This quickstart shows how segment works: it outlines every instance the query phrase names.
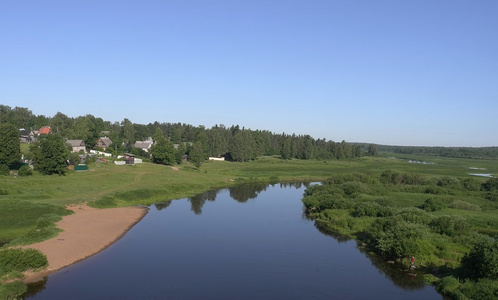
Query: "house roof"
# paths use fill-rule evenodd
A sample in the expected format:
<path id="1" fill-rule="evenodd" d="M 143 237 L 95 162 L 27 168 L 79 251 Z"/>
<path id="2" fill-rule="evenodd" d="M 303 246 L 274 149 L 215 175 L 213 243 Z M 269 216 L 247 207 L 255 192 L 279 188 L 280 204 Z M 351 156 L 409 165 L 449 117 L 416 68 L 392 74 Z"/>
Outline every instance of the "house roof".
<path id="1" fill-rule="evenodd" d="M 51 128 L 48 126 L 43 126 L 45 127 L 41 127 L 39 130 L 38 134 L 49 134 L 51 132 Z"/>
<path id="2" fill-rule="evenodd" d="M 134 145 L 135 148 L 145 149 L 149 149 L 152 146 L 153 142 L 151 141 L 136 141 Z"/>
<path id="3" fill-rule="evenodd" d="M 99 139 L 101 143 L 107 147 L 111 145 L 112 143 L 112 141 L 107 137 L 102 137 Z"/>
<path id="4" fill-rule="evenodd" d="M 21 129 L 19 130 L 20 136 L 28 136 L 32 133 L 31 132 L 30 130 L 23 129 Z"/>
<path id="5" fill-rule="evenodd" d="M 70 146 L 75 147 L 84 146 L 85 145 L 83 140 L 67 140 L 66 143 L 72 145 Z"/>

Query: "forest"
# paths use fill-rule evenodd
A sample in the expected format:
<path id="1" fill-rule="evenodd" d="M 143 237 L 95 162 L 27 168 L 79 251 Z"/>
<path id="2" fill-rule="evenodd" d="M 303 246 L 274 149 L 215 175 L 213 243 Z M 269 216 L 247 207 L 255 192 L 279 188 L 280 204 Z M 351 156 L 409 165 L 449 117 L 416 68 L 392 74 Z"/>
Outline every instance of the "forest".
<path id="1" fill-rule="evenodd" d="M 160 146 L 156 147 L 156 157 L 163 157 L 152 161 L 157 163 L 166 164 L 180 163 L 184 155 L 191 156 L 197 164 L 211 156 L 216 157 L 222 157 L 234 161 L 250 161 L 257 157 L 278 155 L 283 159 L 343 159 L 360 157 L 365 155 L 375 156 L 380 153 L 411 154 L 416 154 L 463 158 L 498 158 L 498 147 L 424 147 L 380 145 L 347 141 L 336 142 L 322 138 L 315 139 L 309 135 L 299 135 L 287 133 L 274 133 L 268 130 L 253 130 L 236 125 L 227 126 L 220 124 L 208 128 L 182 123 L 155 122 L 147 124 L 137 124 L 125 118 L 120 122 L 111 122 L 89 114 L 72 119 L 60 111 L 51 117 L 33 114 L 29 108 L 0 105 L 0 124 L 11 124 L 20 129 L 36 130 L 44 126 L 51 126 L 52 132 L 64 139 L 80 139 L 85 142 L 87 149 L 97 149 L 96 144 L 99 137 L 105 136 L 110 138 L 113 142 L 112 148 L 105 150 L 115 155 L 127 152 L 148 159 L 150 155 L 141 149 L 133 147 L 134 143 L 152 137 L 161 140 Z M 173 151 L 172 143 L 178 145 Z"/>
<path id="2" fill-rule="evenodd" d="M 126 118 L 121 122 L 112 123 L 92 115 L 88 115 L 71 118 L 60 112 L 51 117 L 33 114 L 28 108 L 17 107 L 13 108 L 0 104 L 0 124 L 11 124 L 20 129 L 36 130 L 44 126 L 50 126 L 53 133 L 67 139 L 80 139 L 86 142 L 87 149 L 95 149 L 98 138 L 104 135 L 110 138 L 113 142 L 113 147 L 107 150 L 115 154 L 126 152 L 139 156 L 148 157 L 148 154 L 141 151 L 133 146 L 136 141 L 142 141 L 150 137 L 158 137 L 158 131 L 170 143 L 180 145 L 177 157 L 181 157 L 183 153 L 189 155 L 195 144 L 200 149 L 201 157 L 206 158 L 210 156 L 221 157 L 234 161 L 248 161 L 260 156 L 280 155 L 284 159 L 339 159 L 359 157 L 363 155 L 363 145 L 344 142 L 327 141 L 323 139 L 315 139 L 308 135 L 300 135 L 281 133 L 277 134 L 266 130 L 253 130 L 235 125 L 228 127 L 221 125 L 215 125 L 210 128 L 181 123 L 162 123 L 156 122 L 145 125 L 133 123 Z M 169 165 L 176 161 L 167 161 Z"/>

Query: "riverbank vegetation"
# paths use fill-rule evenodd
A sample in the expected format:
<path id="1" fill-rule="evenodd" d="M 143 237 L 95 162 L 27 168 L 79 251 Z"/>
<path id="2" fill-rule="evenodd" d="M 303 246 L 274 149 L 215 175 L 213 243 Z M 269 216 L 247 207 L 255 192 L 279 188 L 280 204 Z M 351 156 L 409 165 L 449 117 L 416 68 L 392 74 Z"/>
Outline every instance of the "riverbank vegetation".
<path id="1" fill-rule="evenodd" d="M 376 174 L 355 173 L 334 175 L 325 181 L 323 185 L 315 185 L 307 189 L 303 201 L 308 216 L 316 221 L 317 226 L 325 230 L 352 237 L 365 244 L 368 249 L 381 255 L 387 260 L 394 260 L 409 267 L 411 256 L 416 257 L 416 266 L 427 274 L 427 279 L 435 284 L 439 291 L 457 299 L 495 299 L 498 294 L 498 216 L 498 202 L 496 196 L 498 192 L 498 177 L 482 180 L 472 177 L 461 177 L 446 175 L 433 175 L 411 172 L 402 172 L 390 169 Z"/>

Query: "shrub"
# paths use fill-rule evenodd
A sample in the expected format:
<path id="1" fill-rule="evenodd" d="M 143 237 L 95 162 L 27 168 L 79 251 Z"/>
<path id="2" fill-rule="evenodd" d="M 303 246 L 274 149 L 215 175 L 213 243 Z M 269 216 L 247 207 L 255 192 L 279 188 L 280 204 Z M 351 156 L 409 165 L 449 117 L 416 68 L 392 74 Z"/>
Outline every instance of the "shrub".
<path id="1" fill-rule="evenodd" d="M 491 201 L 498 201 L 498 191 L 494 191 L 486 193 L 486 199 L 490 200 Z"/>
<path id="2" fill-rule="evenodd" d="M 470 224 L 463 218 L 459 216 L 441 216 L 436 218 L 429 224 L 433 230 L 437 233 L 441 234 L 445 234 L 449 236 L 464 235 L 469 233 L 471 228 Z"/>
<path id="3" fill-rule="evenodd" d="M 478 205 L 457 199 L 457 200 L 452 201 L 449 206 L 450 207 L 455 209 L 471 211 L 480 211 L 481 209 Z"/>
<path id="4" fill-rule="evenodd" d="M 446 206 L 445 203 L 444 203 L 440 200 L 433 198 L 428 198 L 420 208 L 426 211 L 431 211 L 431 212 L 440 210 L 447 207 Z"/>
<path id="5" fill-rule="evenodd" d="M 29 166 L 23 166 L 19 169 L 18 174 L 20 176 L 29 176 L 33 175 L 33 172 Z"/>
<path id="6" fill-rule="evenodd" d="M 90 205 L 99 208 L 106 208 L 115 207 L 117 206 L 117 202 L 113 196 L 104 196 L 90 203 Z"/>
<path id="7" fill-rule="evenodd" d="M 366 216 L 375 217 L 387 217 L 392 215 L 393 214 L 392 210 L 388 207 L 384 207 L 375 202 L 363 202 L 355 205 L 351 215 L 357 218 L 360 217 Z"/>
<path id="8" fill-rule="evenodd" d="M 461 186 L 460 182 L 457 178 L 446 176 L 444 176 L 437 179 L 437 185 L 441 187 L 452 188 L 460 188 Z"/>
<path id="9" fill-rule="evenodd" d="M 345 194 L 349 196 L 353 196 L 359 194 L 368 194 L 369 190 L 368 186 L 360 182 L 354 181 L 350 182 L 347 182 L 341 185 L 342 188 Z"/>
<path id="10" fill-rule="evenodd" d="M 467 276 L 473 279 L 479 279 L 483 278 L 498 279 L 498 241 L 488 238 L 483 238 L 473 246 L 470 252 L 463 257 L 462 262 L 462 269 Z"/>
<path id="11" fill-rule="evenodd" d="M 430 214 L 423 210 L 416 208 L 412 207 L 414 208 L 408 208 L 400 209 L 395 213 L 394 218 L 397 221 L 402 221 L 412 223 L 428 225 L 432 220 L 434 218 Z"/>
<path id="12" fill-rule="evenodd" d="M 48 263 L 47 259 L 45 255 L 39 251 L 34 249 L 29 249 L 9 248 L 11 249 L 0 250 L 0 273 L 5 273 L 13 271 L 22 272 L 32 269 L 40 268 L 46 266 Z"/>
<path id="13" fill-rule="evenodd" d="M 461 292 L 458 290 L 460 286 L 460 283 L 458 279 L 452 276 L 448 276 L 443 278 L 436 284 L 436 289 L 441 293 L 455 297 L 457 293 L 457 295 L 461 295 Z"/>
<path id="14" fill-rule="evenodd" d="M 482 189 L 485 191 L 491 192 L 492 191 L 498 191 L 498 178 L 491 178 L 487 180 L 482 184 Z"/>
<path id="15" fill-rule="evenodd" d="M 424 192 L 427 194 L 442 195 L 447 194 L 446 190 L 438 186 L 430 186 L 426 187 Z"/>
<path id="16" fill-rule="evenodd" d="M 10 171 L 7 165 L 3 164 L 0 164 L 0 176 L 8 176 L 10 173 Z"/>
<path id="17" fill-rule="evenodd" d="M 498 282 L 488 279 L 482 279 L 478 281 L 473 281 L 467 280 L 460 286 L 460 290 L 464 295 L 470 299 L 493 300 L 498 298 Z"/>
<path id="18" fill-rule="evenodd" d="M 469 191 L 479 191 L 481 187 L 481 186 L 480 182 L 473 178 L 464 178 L 466 179 L 462 179 L 460 182 L 463 188 Z"/>
<path id="19" fill-rule="evenodd" d="M 20 296 L 27 292 L 27 285 L 24 283 L 20 281 L 16 281 L 10 283 L 0 284 L 0 299 L 21 299 Z"/>

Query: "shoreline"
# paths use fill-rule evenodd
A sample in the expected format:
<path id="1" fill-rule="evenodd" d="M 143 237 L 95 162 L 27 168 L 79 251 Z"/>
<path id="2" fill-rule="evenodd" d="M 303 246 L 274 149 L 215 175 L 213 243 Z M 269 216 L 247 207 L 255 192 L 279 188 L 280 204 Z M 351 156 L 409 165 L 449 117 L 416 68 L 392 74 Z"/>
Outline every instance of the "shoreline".
<path id="1" fill-rule="evenodd" d="M 32 283 L 40 281 L 49 275 L 75 263 L 79 262 L 104 250 L 110 246 L 122 237 L 148 213 L 148 207 L 125 207 L 101 209 L 93 208 L 85 204 L 79 204 L 66 207 L 75 213 L 64 217 L 55 225 L 62 230 L 56 237 L 34 244 L 24 246 L 21 248 L 31 248 L 39 250 L 47 256 L 48 266 L 42 270 L 25 272 L 23 282 L 28 283 Z"/>

